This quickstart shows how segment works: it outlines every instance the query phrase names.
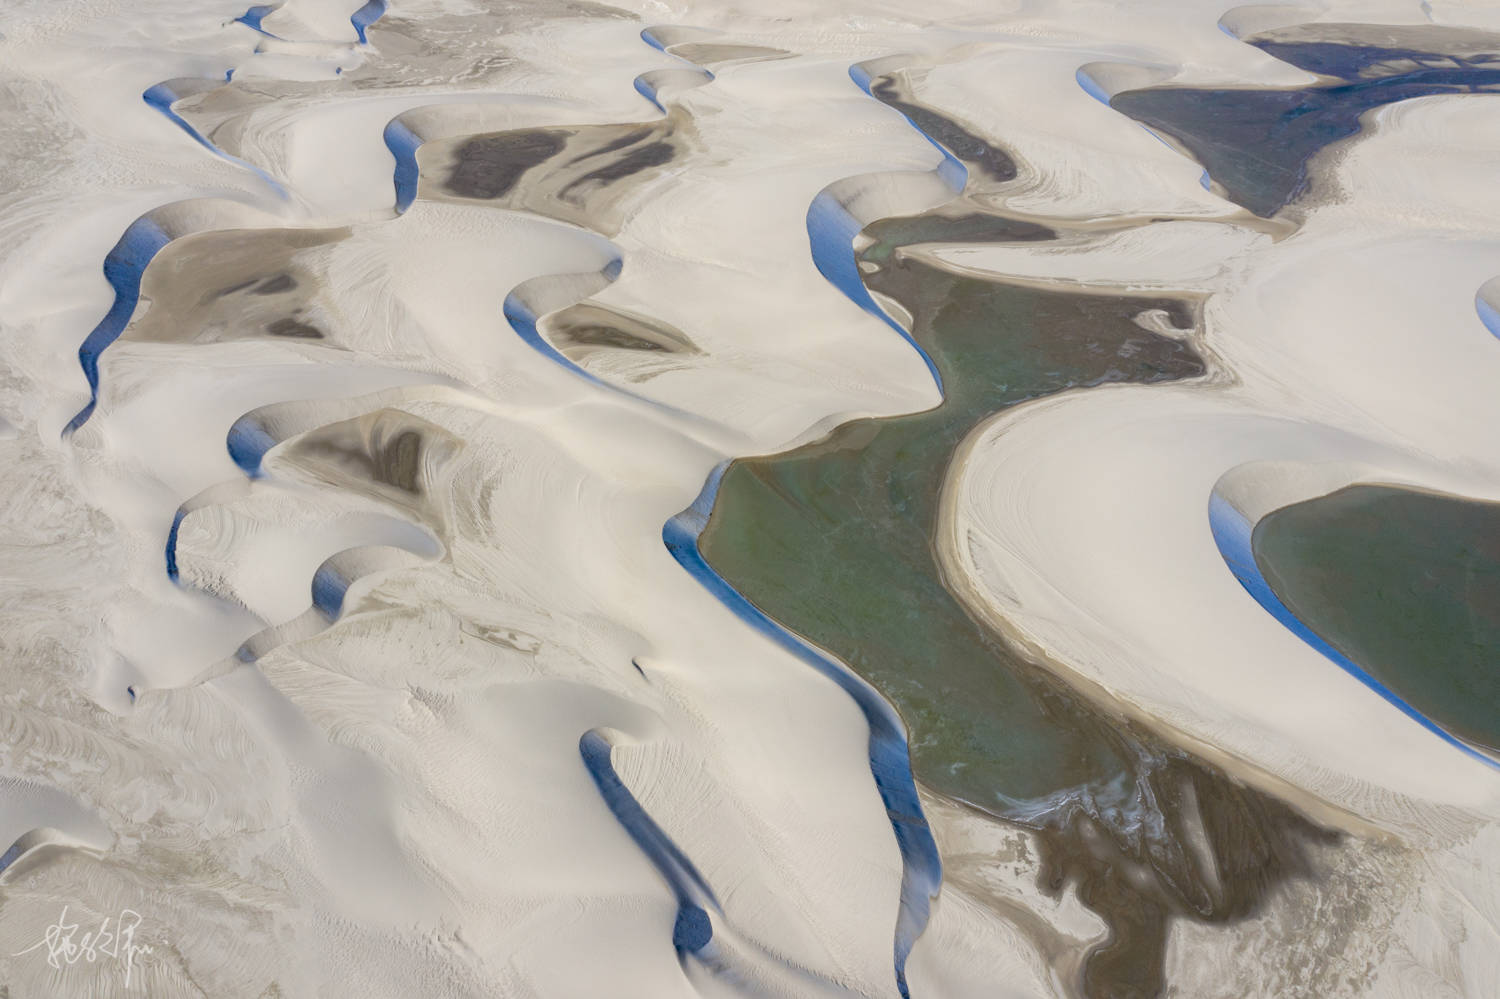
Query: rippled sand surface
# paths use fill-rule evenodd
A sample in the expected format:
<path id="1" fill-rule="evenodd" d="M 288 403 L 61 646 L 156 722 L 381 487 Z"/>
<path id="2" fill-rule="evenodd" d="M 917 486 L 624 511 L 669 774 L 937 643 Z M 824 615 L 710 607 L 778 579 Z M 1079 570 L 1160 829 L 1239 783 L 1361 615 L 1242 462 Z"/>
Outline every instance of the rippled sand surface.
<path id="1" fill-rule="evenodd" d="M 1495 615 L 1500 405 L 1500 10 L 1474 3 L 1371 0 L 1233 8 L 1208 0 L 632 2 L 12 0 L 0 12 L 0 517 L 0 995 L 429 997 L 1485 997 L 1500 994 L 1500 630 Z"/>

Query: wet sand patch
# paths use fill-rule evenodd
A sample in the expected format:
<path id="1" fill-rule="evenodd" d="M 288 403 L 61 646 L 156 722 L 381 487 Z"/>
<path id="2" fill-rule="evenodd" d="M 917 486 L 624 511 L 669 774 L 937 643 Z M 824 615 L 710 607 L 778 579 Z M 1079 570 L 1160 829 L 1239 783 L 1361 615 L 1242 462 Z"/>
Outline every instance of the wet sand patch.
<path id="1" fill-rule="evenodd" d="M 676 159 L 692 131 L 687 116 L 675 110 L 659 121 L 552 128 L 529 128 L 435 140 L 423 143 L 417 155 L 421 170 L 420 197 L 436 200 L 486 201 L 508 209 L 529 211 L 610 234 L 619 226 L 618 201 Z"/>
<path id="2" fill-rule="evenodd" d="M 285 317 L 274 321 L 266 326 L 266 331 L 274 336 L 301 339 L 320 340 L 324 338 L 324 334 L 315 326 L 292 317 Z"/>
<path id="3" fill-rule="evenodd" d="M 546 162 L 562 150 L 571 133 L 561 129 L 532 129 L 473 137 L 462 142 L 454 151 L 454 162 L 445 181 L 446 189 L 460 198 L 493 199 L 509 194 L 526 171 Z"/>
<path id="4" fill-rule="evenodd" d="M 151 261 L 142 278 L 140 293 L 149 306 L 123 333 L 120 340 L 153 343 L 219 342 L 267 337 L 323 341 L 328 335 L 311 320 L 318 284 L 307 255 L 348 237 L 348 229 L 280 229 L 211 231 L 184 236 L 167 244 Z"/>
<path id="5" fill-rule="evenodd" d="M 276 461 L 283 474 L 289 473 L 324 485 L 388 503 L 446 540 L 449 535 L 449 508 L 443 503 L 445 486 L 454 459 L 465 444 L 447 429 L 400 409 L 383 408 L 352 419 L 326 424 L 289 440 L 276 454 Z"/>
<path id="6" fill-rule="evenodd" d="M 870 92 L 872 96 L 906 116 L 916 128 L 968 165 L 980 169 L 991 181 L 1002 182 L 1014 180 L 1018 172 L 1015 162 L 1007 152 L 992 144 L 954 119 L 910 99 L 903 81 L 898 75 L 888 75 L 871 81 Z"/>
<path id="7" fill-rule="evenodd" d="M 883 219 L 865 227 L 861 235 L 870 243 L 858 252 L 858 260 L 882 264 L 892 252 L 899 247 L 928 242 L 959 243 L 986 243 L 1046 241 L 1056 239 L 1059 233 L 1045 225 L 1005 215 L 958 209 L 956 214 L 946 214 L 942 210 L 921 215 Z"/>
<path id="8" fill-rule="evenodd" d="M 665 165 L 673 159 L 675 152 L 670 142 L 654 138 L 652 140 L 636 144 L 621 156 L 598 167 L 572 181 L 562 189 L 560 196 L 566 198 L 579 187 L 590 184 L 605 185 L 631 176 L 652 167 Z"/>
<path id="9" fill-rule="evenodd" d="M 540 322 L 539 327 L 548 340 L 571 360 L 577 361 L 599 349 L 607 349 L 675 354 L 696 354 L 700 352 L 686 335 L 668 324 L 622 309 L 606 307 L 593 302 L 583 302 L 563 309 L 549 315 Z"/>

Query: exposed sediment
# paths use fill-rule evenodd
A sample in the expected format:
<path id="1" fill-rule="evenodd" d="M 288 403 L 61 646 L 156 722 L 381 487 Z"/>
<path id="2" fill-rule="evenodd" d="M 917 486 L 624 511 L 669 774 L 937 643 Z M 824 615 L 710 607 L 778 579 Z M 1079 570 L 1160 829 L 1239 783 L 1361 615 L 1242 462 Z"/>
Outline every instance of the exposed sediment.
<path id="1" fill-rule="evenodd" d="M 778 4 L 762 9 L 646 4 L 303 0 L 207 13 L 174 0 L 86 10 L 19 5 L 0 12 L 0 95 L 17 112 L 0 147 L 0 327 L 0 453 L 15 471 L 0 491 L 8 567 L 1 575 L 0 976 L 16 994 L 114 994 L 118 961 L 51 967 L 37 942 L 62 908 L 82 925 L 139 915 L 131 992 L 171 995 L 945 996 L 1286 995 L 1493 994 L 1494 773 L 1335 668 L 1245 594 L 1213 542 L 1213 496 L 1258 515 L 1363 480 L 1495 501 L 1478 427 L 1489 427 L 1496 219 L 1476 177 L 1490 155 L 1486 97 L 1489 43 L 1472 30 L 1354 25 L 1375 10 L 1335 0 L 1327 24 L 1287 28 L 1291 7 L 1225 13 L 1195 0 L 1140 7 Z M 1331 92 L 1437 95 L 1379 106 L 1340 145 L 1305 159 L 1310 194 L 1257 221 L 1194 162 L 1097 98 L 1166 84 L 1204 91 L 1307 92 L 1320 129 Z M 720 576 L 726 544 L 749 569 Z"/>

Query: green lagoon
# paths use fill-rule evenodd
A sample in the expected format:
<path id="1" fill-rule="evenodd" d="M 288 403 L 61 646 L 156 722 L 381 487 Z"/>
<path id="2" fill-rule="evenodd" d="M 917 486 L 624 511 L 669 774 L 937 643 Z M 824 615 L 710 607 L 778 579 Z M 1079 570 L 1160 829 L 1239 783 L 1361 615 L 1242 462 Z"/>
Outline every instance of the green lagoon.
<path id="1" fill-rule="evenodd" d="M 955 448 L 976 425 L 999 410 L 1064 389 L 1110 382 L 1154 382 L 1199 375 L 1203 366 L 1188 344 L 1146 331 L 1133 320 L 1145 310 L 1164 309 L 1181 328 L 1193 325 L 1192 307 L 1180 300 L 1038 287 L 955 275 L 891 252 L 894 246 L 939 237 L 944 220 L 931 217 L 883 221 L 866 232 L 876 240 L 863 257 L 880 268 L 866 275 L 868 287 L 900 301 L 914 316 L 914 337 L 941 371 L 946 397 L 936 409 L 907 416 L 852 421 L 816 442 L 783 454 L 737 460 L 724 476 L 700 547 L 707 561 L 749 600 L 787 627 L 832 652 L 875 685 L 896 705 L 910 731 L 914 767 L 919 779 L 950 795 L 1004 815 L 1019 803 L 1087 784 L 1105 785 L 1131 772 L 1129 748 L 1056 680 L 1016 656 L 990 631 L 974 621 L 944 585 L 933 548 L 940 490 Z M 1050 233 L 1025 223 L 970 215 L 952 222 L 959 237 L 1041 239 Z"/>
<path id="2" fill-rule="evenodd" d="M 1500 752 L 1500 504 L 1476 502 L 1448 495 L 1382 485 L 1354 485 L 1326 496 L 1285 507 L 1260 519 L 1251 538 L 1256 563 L 1274 593 L 1299 620 L 1425 716 L 1453 734 L 1479 746 Z"/>

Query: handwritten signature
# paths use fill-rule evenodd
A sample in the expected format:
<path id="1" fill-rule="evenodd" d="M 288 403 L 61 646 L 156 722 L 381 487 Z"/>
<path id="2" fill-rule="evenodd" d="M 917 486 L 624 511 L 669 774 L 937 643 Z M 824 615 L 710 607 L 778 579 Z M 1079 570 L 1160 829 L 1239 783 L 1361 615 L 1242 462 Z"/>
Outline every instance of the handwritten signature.
<path id="1" fill-rule="evenodd" d="M 79 924 L 67 922 L 68 908 L 64 906 L 58 920 L 46 928 L 42 939 L 28 948 L 13 955 L 17 957 L 45 947 L 48 965 L 58 970 L 82 960 L 92 964 L 101 957 L 122 962 L 124 966 L 124 984 L 128 990 L 137 958 L 152 953 L 152 946 L 135 943 L 135 934 L 142 920 L 141 914 L 127 908 L 121 911 L 117 919 L 106 916 L 97 929 L 89 930 L 78 936 Z"/>

